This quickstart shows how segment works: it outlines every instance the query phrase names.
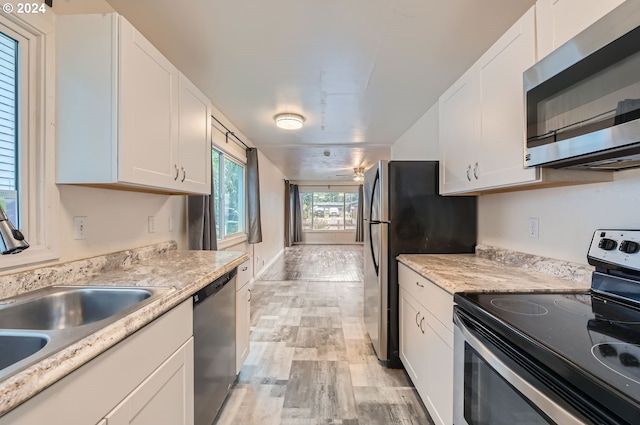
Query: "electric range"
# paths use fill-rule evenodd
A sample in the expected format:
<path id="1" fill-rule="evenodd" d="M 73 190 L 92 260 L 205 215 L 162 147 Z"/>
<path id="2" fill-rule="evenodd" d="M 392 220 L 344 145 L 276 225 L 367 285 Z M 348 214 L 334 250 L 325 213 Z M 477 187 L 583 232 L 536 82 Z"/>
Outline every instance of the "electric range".
<path id="1" fill-rule="evenodd" d="M 519 423 L 563 424 L 640 424 L 640 231 L 599 230 L 594 233 L 587 257 L 590 264 L 596 266 L 592 279 L 591 291 L 585 292 L 470 293 L 456 294 L 456 325 L 461 331 L 455 349 L 462 353 L 466 350 L 475 354 L 456 354 L 461 371 L 456 375 L 457 391 L 456 424 L 509 423 L 511 416 L 489 407 L 491 399 L 477 394 L 480 388 L 499 388 L 498 384 L 488 384 L 489 378 L 482 378 L 480 364 L 499 374 L 503 363 L 525 379 L 524 387 L 531 386 L 538 390 L 529 394 L 516 388 L 516 398 L 525 399 L 535 412 L 530 421 Z M 499 360 L 482 362 L 482 347 L 475 350 L 469 340 L 475 340 L 496 353 Z M 514 386 L 508 372 L 503 380 Z M 551 402 L 564 413 L 557 413 L 555 407 L 544 407 Z"/>

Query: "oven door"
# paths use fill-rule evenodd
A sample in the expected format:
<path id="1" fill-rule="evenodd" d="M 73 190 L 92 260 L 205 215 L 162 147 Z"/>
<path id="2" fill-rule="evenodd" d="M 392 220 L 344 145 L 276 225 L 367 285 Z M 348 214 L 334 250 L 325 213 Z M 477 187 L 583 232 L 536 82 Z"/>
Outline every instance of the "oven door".
<path id="1" fill-rule="evenodd" d="M 454 337 L 454 425 L 507 425 L 520 424 L 535 425 L 539 424 L 582 425 L 591 423 L 580 419 L 577 413 L 557 397 L 550 396 L 549 391 L 540 390 L 543 386 L 539 381 L 494 345 L 484 336 L 492 333 L 457 309 L 454 315 L 455 328 Z"/>

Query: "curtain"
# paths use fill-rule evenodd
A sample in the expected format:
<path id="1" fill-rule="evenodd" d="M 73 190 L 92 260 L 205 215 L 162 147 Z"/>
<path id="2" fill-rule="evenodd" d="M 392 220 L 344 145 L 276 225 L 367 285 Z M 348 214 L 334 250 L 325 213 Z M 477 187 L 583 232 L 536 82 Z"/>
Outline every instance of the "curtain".
<path id="1" fill-rule="evenodd" d="M 259 172 L 258 165 L 258 152 L 256 148 L 246 148 L 247 162 L 247 213 L 248 217 L 247 240 L 248 244 L 253 244 L 262 242 L 260 206 Z"/>
<path id="2" fill-rule="evenodd" d="M 293 208 L 292 212 L 293 230 L 293 242 L 302 242 L 303 238 L 302 231 L 302 219 L 300 199 L 299 189 L 298 185 L 292 185 L 291 195 Z"/>
<path id="3" fill-rule="evenodd" d="M 357 218 L 356 227 L 356 233 L 355 242 L 364 242 L 364 234 L 363 229 L 364 231 L 363 225 L 364 227 L 363 218 L 363 204 L 364 202 L 363 185 L 359 185 L 358 194 Z"/>
<path id="4" fill-rule="evenodd" d="M 198 196 L 188 196 L 188 241 L 189 249 L 198 250 L 217 250 L 217 238 L 215 220 L 214 195 L 200 195 Z"/>
<path id="5" fill-rule="evenodd" d="M 285 203 L 284 208 L 285 215 L 284 220 L 284 237 L 285 247 L 290 247 L 293 245 L 293 241 L 292 237 L 293 233 L 293 229 L 291 215 L 292 207 L 291 186 L 289 180 L 284 180 L 285 187 L 284 188 L 284 199 Z"/>

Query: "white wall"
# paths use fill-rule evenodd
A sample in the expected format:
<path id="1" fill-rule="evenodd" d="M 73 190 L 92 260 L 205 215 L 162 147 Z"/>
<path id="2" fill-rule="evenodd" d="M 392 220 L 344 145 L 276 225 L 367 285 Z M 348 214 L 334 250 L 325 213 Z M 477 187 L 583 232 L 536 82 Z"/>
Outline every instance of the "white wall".
<path id="1" fill-rule="evenodd" d="M 484 195 L 479 198 L 479 226 L 478 243 L 569 261 L 586 264 L 586 254 L 593 231 L 600 228 L 640 229 L 640 169 L 614 173 L 615 182 L 524 191 L 500 194 Z M 539 239 L 530 239 L 527 232 L 529 217 L 539 218 Z"/>
<path id="2" fill-rule="evenodd" d="M 254 276 L 258 274 L 263 267 L 267 265 L 280 254 L 284 247 L 284 209 L 285 205 L 284 196 L 284 183 L 285 177 L 282 172 L 261 153 L 259 152 L 258 160 L 259 164 L 261 211 L 261 219 L 263 242 L 258 244 L 253 245 L 254 267 Z"/>
<path id="3" fill-rule="evenodd" d="M 437 160 L 439 157 L 439 147 L 438 104 L 436 103 L 411 127 L 391 146 L 391 160 Z"/>
<path id="4" fill-rule="evenodd" d="M 177 240 L 179 249 L 186 249 L 186 198 L 182 196 L 173 196 L 74 186 L 59 185 L 60 201 L 59 230 L 61 261 L 69 261 L 152 244 L 170 240 Z M 74 216 L 87 216 L 87 237 L 83 240 L 74 240 L 73 223 Z M 155 233 L 148 233 L 148 216 L 155 216 Z M 173 231 L 169 231 L 169 217 L 173 218 Z"/>

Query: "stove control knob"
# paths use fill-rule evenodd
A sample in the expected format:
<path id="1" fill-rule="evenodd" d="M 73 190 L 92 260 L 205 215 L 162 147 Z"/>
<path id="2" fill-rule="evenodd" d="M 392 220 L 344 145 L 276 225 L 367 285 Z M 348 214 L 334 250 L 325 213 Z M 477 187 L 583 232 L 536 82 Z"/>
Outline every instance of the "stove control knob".
<path id="1" fill-rule="evenodd" d="M 599 243 L 598 247 L 606 251 L 610 251 L 616 248 L 617 244 L 616 240 L 606 238 L 602 238 Z"/>
<path id="2" fill-rule="evenodd" d="M 619 250 L 625 253 L 629 254 L 633 254 L 639 251 L 640 251 L 640 244 L 637 242 L 625 240 L 620 243 L 620 245 Z"/>

